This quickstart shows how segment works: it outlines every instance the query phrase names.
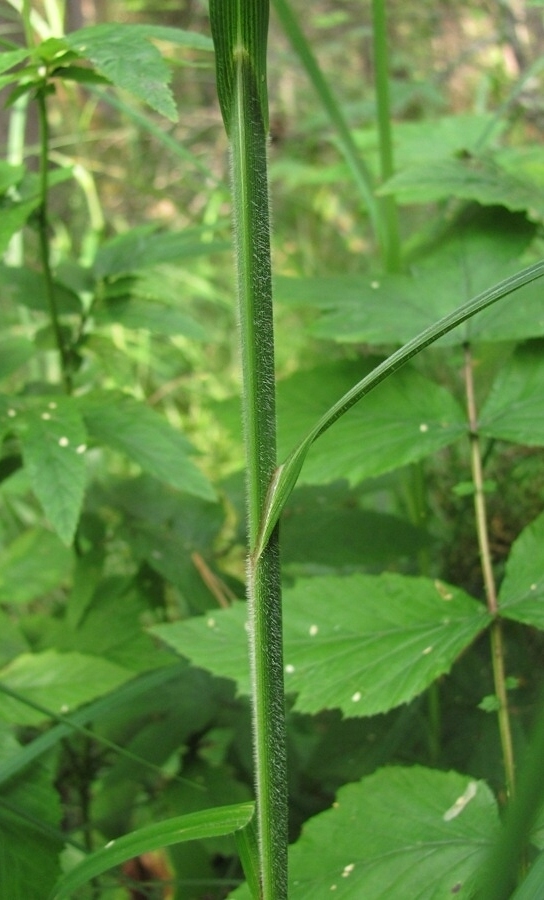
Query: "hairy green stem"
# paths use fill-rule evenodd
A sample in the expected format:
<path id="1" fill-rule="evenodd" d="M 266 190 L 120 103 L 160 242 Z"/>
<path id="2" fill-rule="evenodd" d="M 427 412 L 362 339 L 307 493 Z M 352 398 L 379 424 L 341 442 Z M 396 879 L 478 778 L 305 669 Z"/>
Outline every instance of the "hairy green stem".
<path id="1" fill-rule="evenodd" d="M 243 382 L 242 398 L 245 433 L 247 479 L 247 517 L 249 548 L 247 583 L 253 717 L 260 889 L 262 900 L 287 900 L 287 789 L 283 671 L 281 590 L 279 564 L 278 526 L 274 528 L 261 554 L 254 553 L 270 482 L 276 466 L 275 384 L 267 158 L 266 41 L 268 26 L 268 0 L 211 0 L 210 9 L 212 32 L 216 48 L 218 93 L 231 148 L 234 232 L 235 236 Z"/>
<path id="2" fill-rule="evenodd" d="M 498 703 L 498 719 L 507 794 L 510 799 L 515 795 L 515 769 L 506 684 L 502 623 L 498 615 L 499 608 L 491 555 L 485 496 L 481 449 L 478 430 L 477 410 L 474 385 L 472 352 L 468 343 L 465 347 L 465 359 L 464 370 L 471 453 L 471 464 L 474 489 L 474 499 L 478 542 L 488 610 L 494 617 L 490 632 L 492 663 L 495 692 Z"/>
<path id="3" fill-rule="evenodd" d="M 46 297 L 53 331 L 60 359 L 62 378 L 66 392 L 70 395 L 72 388 L 72 381 L 70 371 L 70 358 L 63 336 L 56 299 L 50 260 L 50 249 L 48 227 L 48 215 L 49 181 L 48 177 L 49 161 L 49 130 L 46 101 L 46 84 L 37 91 L 36 97 L 39 115 L 40 133 L 40 206 L 38 212 L 38 225 L 40 254 Z"/>
<path id="4" fill-rule="evenodd" d="M 391 127 L 391 114 L 389 90 L 389 59 L 385 0 L 372 0 L 374 64 L 380 160 L 380 171 L 382 183 L 392 177 L 394 173 L 393 146 Z M 385 232 L 383 238 L 385 264 L 388 271 L 399 271 L 401 262 L 398 212 L 395 195 L 386 195 L 380 198 Z"/>

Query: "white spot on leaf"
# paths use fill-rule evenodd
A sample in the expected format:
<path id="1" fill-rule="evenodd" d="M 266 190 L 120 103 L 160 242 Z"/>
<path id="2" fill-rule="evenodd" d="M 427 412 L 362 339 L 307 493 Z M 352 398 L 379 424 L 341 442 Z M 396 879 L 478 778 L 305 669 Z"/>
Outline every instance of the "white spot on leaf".
<path id="1" fill-rule="evenodd" d="M 50 420 L 51 418 L 51 414 L 47 412 L 45 412 L 41 414 L 42 421 L 43 420 Z"/>
<path id="2" fill-rule="evenodd" d="M 380 282 L 376 280 L 375 280 L 370 283 L 370 287 L 375 290 L 379 288 L 380 286 Z"/>
<path id="3" fill-rule="evenodd" d="M 470 801 L 476 796 L 477 790 L 477 782 L 471 781 L 462 795 L 458 797 L 454 804 L 444 813 L 443 818 L 444 821 L 450 821 L 457 817 L 464 809 Z"/>
<path id="4" fill-rule="evenodd" d="M 59 439 L 59 446 L 64 447 L 70 446 L 69 445 L 69 439 L 64 436 Z"/>
<path id="5" fill-rule="evenodd" d="M 17 414 L 15 409 L 9 408 L 7 412 L 8 417 L 15 417 Z"/>
<path id="6" fill-rule="evenodd" d="M 87 445 L 85 444 L 79 444 L 76 449 L 76 453 L 81 455 L 82 454 L 86 451 L 87 447 Z"/>
<path id="7" fill-rule="evenodd" d="M 310 636 L 315 636 L 318 634 L 319 628 L 316 624 L 312 624 L 309 629 L 309 632 Z"/>
<path id="8" fill-rule="evenodd" d="M 287 664 L 285 667 L 285 670 L 286 674 L 293 674 L 295 671 L 295 666 L 291 664 Z"/>
<path id="9" fill-rule="evenodd" d="M 211 617 L 207 619 L 207 623 L 208 627 L 213 628 L 214 628 L 216 624 L 216 620 L 212 617 Z"/>
<path id="10" fill-rule="evenodd" d="M 428 432 L 429 428 L 429 426 L 425 423 L 421 423 L 419 427 L 419 429 L 421 433 L 425 433 Z"/>
<path id="11" fill-rule="evenodd" d="M 431 653 L 433 649 L 433 647 L 432 646 L 428 646 L 422 651 L 422 655 L 427 655 Z"/>
<path id="12" fill-rule="evenodd" d="M 342 877 L 346 878 L 350 875 L 354 868 L 355 867 L 353 863 L 350 863 L 345 866 L 343 871 L 342 873 Z"/>
<path id="13" fill-rule="evenodd" d="M 352 696 L 351 699 L 354 702 L 359 702 L 361 699 L 362 695 L 360 691 L 356 691 Z"/>
<path id="14" fill-rule="evenodd" d="M 48 405 L 49 409 L 56 409 L 57 407 L 57 403 L 53 401 L 51 401 Z"/>

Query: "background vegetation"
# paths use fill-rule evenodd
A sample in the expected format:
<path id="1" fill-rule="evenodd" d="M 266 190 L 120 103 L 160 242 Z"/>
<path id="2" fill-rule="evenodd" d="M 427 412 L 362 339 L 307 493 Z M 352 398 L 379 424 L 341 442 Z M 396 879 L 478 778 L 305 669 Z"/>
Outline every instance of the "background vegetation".
<path id="1" fill-rule="evenodd" d="M 69 2 L 66 9 L 67 45 L 39 43 L 63 35 L 62 3 L 1 4 L 4 160 L 0 168 L 0 316 L 0 767 L 1 897 L 46 900 L 60 875 L 87 853 L 135 829 L 176 815 L 251 800 L 253 780 L 244 620 L 245 531 L 236 316 L 232 270 L 227 145 L 218 108 L 206 5 L 200 2 Z M 293 898 L 339 896 L 356 898 L 468 897 L 527 745 L 542 686 L 544 571 L 543 293 L 538 280 L 445 337 L 351 411 L 312 449 L 282 521 L 290 806 Z M 282 15 L 272 18 L 269 48 L 270 143 L 280 460 L 334 401 L 399 345 L 466 300 L 543 256 L 544 180 L 542 81 L 544 38 L 541 3 L 431 1 L 387 4 L 393 167 L 383 191 L 383 141 L 376 128 L 376 75 L 371 4 L 292 1 L 291 6 L 350 132 L 353 157 Z M 79 898 L 213 900 L 246 890 L 233 838 L 220 836 L 149 852 L 73 893 Z M 171 68 L 173 99 L 118 75 L 115 46 L 68 35 L 97 23 L 143 24 Z M 537 814 L 521 870 L 542 859 L 544 821 Z M 389 254 L 364 191 L 365 177 L 390 242 L 401 252 Z M 148 26 L 184 29 L 194 36 L 182 41 Z M 135 74 L 145 33 L 133 32 Z M 446 849 L 435 851 L 436 815 Z"/>

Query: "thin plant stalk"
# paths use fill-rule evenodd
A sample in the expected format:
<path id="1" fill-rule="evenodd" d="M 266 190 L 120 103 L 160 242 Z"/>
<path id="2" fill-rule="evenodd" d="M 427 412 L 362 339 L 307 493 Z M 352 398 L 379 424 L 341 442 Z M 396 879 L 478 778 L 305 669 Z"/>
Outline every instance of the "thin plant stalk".
<path id="1" fill-rule="evenodd" d="M 209 11 L 216 54 L 218 94 L 231 150 L 231 171 L 243 381 L 242 399 L 245 434 L 247 482 L 247 520 L 249 547 L 247 581 L 256 791 L 256 818 L 259 860 L 260 897 L 264 900 L 287 900 L 287 789 L 283 671 L 281 591 L 279 565 L 278 526 L 274 528 L 261 554 L 254 553 L 267 495 L 276 465 L 275 385 L 267 153 L 268 113 L 266 87 L 266 50 L 269 8 L 268 0 L 212 0 Z"/>
<path id="2" fill-rule="evenodd" d="M 39 116 L 40 134 L 40 206 L 38 212 L 38 225 L 40 256 L 46 296 L 52 328 L 60 359 L 61 374 L 66 392 L 70 394 L 72 390 L 72 384 L 69 353 L 66 347 L 63 335 L 55 293 L 50 258 L 49 225 L 48 218 L 49 182 L 48 176 L 49 160 L 49 128 L 47 115 L 46 96 L 47 86 L 44 82 L 44 86 L 39 89 L 36 96 Z"/>
<path id="3" fill-rule="evenodd" d="M 469 345 L 465 345 L 465 355 L 464 370 L 471 455 L 471 462 L 477 535 L 488 610 L 494 618 L 490 631 L 490 637 L 494 686 L 498 704 L 498 719 L 507 794 L 510 800 L 515 796 L 515 773 L 514 758 L 506 684 L 502 623 L 498 615 L 499 610 L 497 592 L 492 563 L 485 495 L 481 449 L 478 428 L 477 410 L 474 385 L 472 352 Z"/>
<path id="4" fill-rule="evenodd" d="M 394 166 L 389 83 L 389 57 L 385 0 L 372 0 L 373 46 L 375 84 L 376 95 L 381 181 L 386 181 L 394 175 Z M 401 261 L 398 212 L 395 196 L 391 194 L 381 197 L 384 227 L 385 264 L 388 271 L 399 271 Z"/>

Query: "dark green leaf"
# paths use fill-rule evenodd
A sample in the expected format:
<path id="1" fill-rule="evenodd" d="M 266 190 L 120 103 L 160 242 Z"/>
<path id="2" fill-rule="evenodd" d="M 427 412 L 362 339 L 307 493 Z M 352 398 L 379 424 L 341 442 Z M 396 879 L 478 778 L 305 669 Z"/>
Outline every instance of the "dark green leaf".
<path id="1" fill-rule="evenodd" d="M 494 798 L 485 783 L 453 772 L 442 772 L 414 767 L 382 769 L 359 783 L 342 788 L 332 809 L 313 818 L 305 826 L 301 837 L 292 849 L 290 857 L 290 900 L 314 900 L 331 896 L 352 900 L 408 900 L 444 900 L 451 897 L 471 898 L 471 886 L 498 828 L 498 816 Z"/>
<path id="2" fill-rule="evenodd" d="M 90 60 L 98 71 L 119 88 L 126 90 L 172 121 L 177 121 L 177 111 L 169 85 L 171 74 L 169 68 L 154 45 L 147 38 L 146 33 L 137 26 L 114 24 L 110 23 L 91 26 L 67 35 L 65 39 L 68 45 L 81 56 Z"/>
<path id="3" fill-rule="evenodd" d="M 51 900 L 62 900 L 71 896 L 76 889 L 102 873 L 130 859 L 153 850 L 183 842 L 232 833 L 247 825 L 253 814 L 253 803 L 247 803 L 231 806 L 214 808 L 170 819 L 142 828 L 137 831 L 112 841 L 103 848 L 91 854 L 59 880 Z"/>
<path id="4" fill-rule="evenodd" d="M 0 285 L 2 289 L 3 298 L 19 305 L 23 305 L 34 310 L 48 312 L 48 304 L 44 279 L 42 274 L 29 268 L 23 267 L 0 266 Z M 81 304 L 78 295 L 62 284 L 54 283 L 55 298 L 59 312 L 65 314 L 81 314 Z"/>

